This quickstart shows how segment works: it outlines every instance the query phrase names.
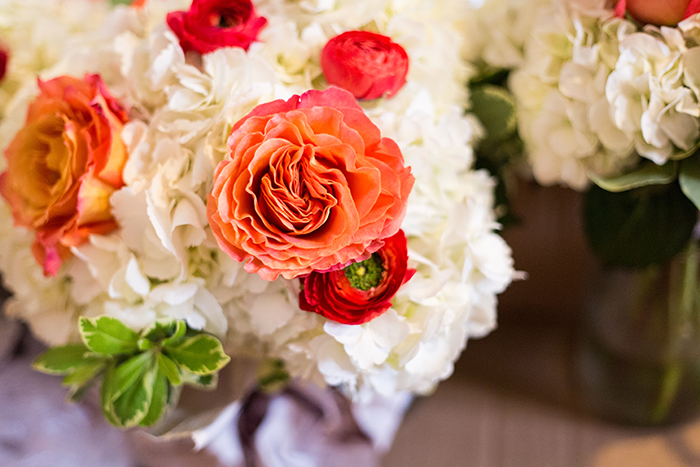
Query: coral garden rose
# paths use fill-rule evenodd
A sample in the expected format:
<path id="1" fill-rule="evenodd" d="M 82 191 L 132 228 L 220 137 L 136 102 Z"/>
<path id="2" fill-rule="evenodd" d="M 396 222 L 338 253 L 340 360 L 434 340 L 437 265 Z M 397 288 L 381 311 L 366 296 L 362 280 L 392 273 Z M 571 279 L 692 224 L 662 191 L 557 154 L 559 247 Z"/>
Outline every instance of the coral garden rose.
<path id="1" fill-rule="evenodd" d="M 621 0 L 617 3 L 615 11 L 617 16 L 622 17 L 627 13 L 637 21 L 643 24 L 652 24 L 660 26 L 674 26 L 684 19 L 695 14 L 700 13 L 700 0 Z"/>
<path id="2" fill-rule="evenodd" d="M 201 54 L 209 53 L 224 47 L 239 47 L 247 50 L 256 39 L 259 32 L 267 22 L 265 18 L 258 16 L 253 5 L 250 0 L 194 0 L 188 11 L 180 11 L 172 12 L 167 15 L 167 24 L 177 36 L 184 52 L 195 51 Z"/>
<path id="3" fill-rule="evenodd" d="M 235 124 L 228 142 L 230 153 L 216 168 L 213 190 L 208 199 L 208 216 L 210 225 L 220 247 L 235 260 L 247 262 L 244 268 L 249 272 L 256 272 L 265 280 L 274 280 L 280 275 L 289 279 L 318 270 L 341 268 L 353 261 L 366 259 L 383 245 L 383 240 L 399 230 L 414 179 L 396 143 L 389 138 L 382 138 L 379 130 L 364 113 L 350 93 L 333 87 L 323 91 L 310 91 L 302 95 L 261 105 Z"/>
<path id="4" fill-rule="evenodd" d="M 17 134 L 6 150 L 7 170 L 0 177 L 0 192 L 9 203 L 16 224 L 35 230 L 36 236 L 33 252 L 46 274 L 55 275 L 69 252 L 68 248 L 82 243 L 91 233 L 106 233 L 116 228 L 117 224 L 111 213 L 109 200 L 112 193 L 123 185 L 122 170 L 127 159 L 127 152 L 120 135 L 127 118 L 125 112 L 111 95 L 99 75 L 87 75 L 82 79 L 64 76 L 44 82 L 38 81 L 40 93 L 30 105 L 25 125 Z"/>
<path id="5" fill-rule="evenodd" d="M 400 230 L 395 235 L 385 240 L 385 245 L 368 259 L 350 265 L 343 269 L 326 272 L 313 272 L 302 279 L 303 287 L 299 297 L 301 310 L 314 312 L 339 323 L 353 325 L 365 323 L 379 316 L 391 307 L 391 300 L 402 285 L 412 277 L 416 270 L 407 269 L 407 242 L 404 232 Z"/>
<path id="6" fill-rule="evenodd" d="M 406 76 L 408 72 L 409 61 L 407 53 L 400 45 L 393 42 L 389 37 L 366 31 L 348 31 L 333 38 L 326 44 L 321 54 L 321 64 L 324 75 L 329 84 L 340 87 L 349 91 L 358 99 L 372 100 L 384 96 L 391 97 L 401 89 L 406 82 Z"/>

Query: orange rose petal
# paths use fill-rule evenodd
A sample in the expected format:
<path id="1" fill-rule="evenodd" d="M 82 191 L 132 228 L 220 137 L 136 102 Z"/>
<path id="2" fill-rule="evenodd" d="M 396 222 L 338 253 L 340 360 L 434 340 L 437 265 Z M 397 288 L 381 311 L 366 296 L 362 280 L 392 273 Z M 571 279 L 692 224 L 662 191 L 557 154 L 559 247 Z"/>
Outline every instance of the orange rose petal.
<path id="1" fill-rule="evenodd" d="M 337 138 L 339 142 L 350 145 L 354 150 L 356 154 L 364 154 L 366 145 L 364 137 L 356 130 L 350 127 L 344 118 L 344 114 L 336 109 L 314 108 L 305 110 L 309 125 L 316 135 L 315 139 L 318 145 L 322 147 L 330 143 L 322 141 L 323 136 L 328 135 Z"/>
<path id="2" fill-rule="evenodd" d="M 303 109 L 317 107 L 328 107 L 338 109 L 353 109 L 362 111 L 362 109 L 354 97 L 350 93 L 335 86 L 332 86 L 324 91 L 320 91 L 314 90 L 308 91 L 301 96 L 299 96 L 297 108 Z"/>
<path id="3" fill-rule="evenodd" d="M 79 225 L 91 224 L 108 221 L 112 219 L 110 208 L 110 198 L 115 189 L 110 185 L 103 182 L 91 174 L 87 174 L 81 181 L 78 197 L 77 209 L 78 213 L 78 221 Z"/>
<path id="4" fill-rule="evenodd" d="M 297 108 L 300 97 L 295 95 L 286 101 L 282 100 L 282 99 L 263 104 L 257 106 L 246 116 L 234 124 L 232 130 L 232 134 L 251 119 L 255 119 L 257 117 L 265 117 L 280 113 L 291 111 Z"/>
<path id="5" fill-rule="evenodd" d="M 265 133 L 265 144 L 273 142 L 276 139 L 283 141 L 288 145 L 294 145 L 301 146 L 308 142 L 305 137 L 301 130 L 304 128 L 305 121 L 297 121 L 304 118 L 302 113 L 296 115 L 286 116 L 281 116 L 277 115 L 273 117 L 266 123 Z"/>

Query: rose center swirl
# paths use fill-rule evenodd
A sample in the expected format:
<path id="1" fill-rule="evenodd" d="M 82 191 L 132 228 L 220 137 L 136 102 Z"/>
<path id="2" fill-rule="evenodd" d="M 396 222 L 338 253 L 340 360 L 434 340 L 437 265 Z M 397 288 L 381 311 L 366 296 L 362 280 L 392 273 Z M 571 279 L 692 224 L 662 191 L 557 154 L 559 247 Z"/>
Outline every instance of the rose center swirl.
<path id="1" fill-rule="evenodd" d="M 306 145 L 298 148 L 289 148 L 272 161 L 269 170 L 260 178 L 260 207 L 263 218 L 281 232 L 285 234 L 298 236 L 313 233 L 323 226 L 329 218 L 332 208 L 338 204 L 333 187 L 334 182 L 329 176 L 328 171 L 316 157 L 314 146 Z"/>

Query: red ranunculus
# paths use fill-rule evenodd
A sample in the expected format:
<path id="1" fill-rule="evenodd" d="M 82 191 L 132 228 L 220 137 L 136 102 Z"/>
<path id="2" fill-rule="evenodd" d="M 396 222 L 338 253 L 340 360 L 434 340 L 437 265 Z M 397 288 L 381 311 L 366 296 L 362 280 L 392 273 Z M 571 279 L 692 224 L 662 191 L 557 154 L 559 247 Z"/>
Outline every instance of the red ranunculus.
<path id="1" fill-rule="evenodd" d="M 637 21 L 643 24 L 652 24 L 660 26 L 676 26 L 680 21 L 700 12 L 700 0 L 620 0 L 617 4 L 615 10 L 616 17 L 624 17 L 626 12 Z"/>
<path id="2" fill-rule="evenodd" d="M 209 53 L 224 47 L 239 47 L 247 50 L 251 43 L 255 41 L 260 30 L 268 22 L 265 18 L 258 16 L 253 5 L 250 0 L 194 0 L 189 10 L 172 12 L 167 15 L 167 24 L 177 36 L 184 52 L 195 51 L 201 54 Z"/>
<path id="3" fill-rule="evenodd" d="M 404 232 L 399 230 L 395 235 L 385 240 L 383 247 L 366 260 L 352 264 L 344 269 L 327 272 L 313 272 L 303 279 L 303 289 L 300 294 L 300 306 L 302 310 L 314 312 L 339 323 L 352 325 L 365 323 L 379 316 L 391 307 L 391 300 L 402 285 L 412 277 L 416 270 L 407 269 L 407 242 Z"/>
<path id="4" fill-rule="evenodd" d="M 385 96 L 390 97 L 397 93 L 405 84 L 409 63 L 407 53 L 400 45 L 393 42 L 389 37 L 366 31 L 349 31 L 335 37 L 328 42 L 321 53 L 321 67 L 328 83 L 340 87 L 349 91 L 358 99 L 372 100 Z"/>
<path id="5" fill-rule="evenodd" d="M 6 71 L 8 56 L 7 52 L 0 46 L 0 82 L 4 78 Z"/>

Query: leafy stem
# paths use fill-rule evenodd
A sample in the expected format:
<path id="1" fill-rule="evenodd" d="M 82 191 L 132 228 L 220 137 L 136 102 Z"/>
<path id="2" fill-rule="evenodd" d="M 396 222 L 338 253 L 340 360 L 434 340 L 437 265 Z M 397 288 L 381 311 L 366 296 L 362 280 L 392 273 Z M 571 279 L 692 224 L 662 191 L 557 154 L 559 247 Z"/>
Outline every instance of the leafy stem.
<path id="1" fill-rule="evenodd" d="M 184 384 L 194 385 L 206 389 L 215 387 L 217 372 L 231 360 L 223 351 L 222 343 L 213 336 L 189 329 L 184 321 L 170 319 L 158 321 L 138 334 L 116 318 L 105 316 L 97 318 L 80 318 L 81 344 L 70 344 L 49 349 L 34 361 L 33 368 L 44 373 L 64 376 L 63 384 L 70 388 L 69 397 L 70 401 L 78 401 L 92 385 L 101 380 L 101 407 L 106 419 L 116 426 L 122 428 L 153 425 L 176 403 L 179 392 L 175 389 Z"/>

